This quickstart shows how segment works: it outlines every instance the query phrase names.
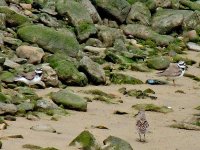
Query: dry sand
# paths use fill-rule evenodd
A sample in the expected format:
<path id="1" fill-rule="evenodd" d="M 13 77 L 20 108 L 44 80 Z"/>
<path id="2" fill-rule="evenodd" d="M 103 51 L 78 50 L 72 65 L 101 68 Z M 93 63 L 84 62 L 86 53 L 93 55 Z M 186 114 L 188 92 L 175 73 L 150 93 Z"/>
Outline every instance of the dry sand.
<path id="1" fill-rule="evenodd" d="M 7 123 L 9 124 L 8 129 L 0 131 L 0 136 L 14 135 L 19 134 L 23 135 L 24 139 L 12 139 L 2 140 L 4 150 L 22 150 L 22 144 L 32 144 L 44 147 L 54 147 L 63 150 L 70 150 L 74 148 L 68 147 L 68 145 L 79 133 L 86 129 L 93 133 L 99 143 L 102 145 L 102 141 L 110 135 L 119 137 L 130 143 L 135 150 L 200 150 L 200 131 L 193 131 L 170 128 L 168 126 L 176 121 L 181 121 L 187 117 L 191 117 L 194 113 L 199 113 L 194 108 L 200 105 L 200 83 L 188 78 L 184 77 L 176 81 L 177 85 L 175 88 L 171 83 L 167 85 L 157 85 L 153 86 L 145 84 L 141 85 L 121 85 L 99 86 L 75 87 L 68 87 L 81 95 L 80 90 L 93 89 L 99 89 L 108 93 L 112 93 L 120 97 L 123 101 L 123 103 L 117 104 L 107 104 L 103 102 L 94 101 L 88 103 L 88 108 L 87 112 L 70 111 L 71 115 L 62 118 L 58 121 L 53 121 L 48 118 L 44 118 L 38 121 L 31 121 L 24 118 L 17 118 L 17 121 Z M 173 108 L 174 112 L 166 114 L 151 112 L 145 112 L 150 125 L 149 131 L 146 136 L 148 142 L 144 143 L 138 142 L 138 137 L 135 126 L 135 120 L 134 115 L 137 111 L 131 108 L 131 106 L 140 103 L 154 103 L 154 104 L 170 106 Z M 137 99 L 133 97 L 127 97 L 119 93 L 118 88 L 125 87 L 128 89 L 139 89 L 143 90 L 147 88 L 151 88 L 156 92 L 157 100 L 145 99 Z M 49 124 L 62 134 L 42 132 L 38 132 L 30 130 L 31 126 L 44 123 Z M 127 74 L 132 75 L 144 81 L 150 78 L 156 78 L 155 74 L 156 71 L 149 73 L 132 72 L 128 71 Z M 196 65 L 189 67 L 188 73 L 200 76 L 200 70 Z M 189 52 L 188 57 L 196 60 L 199 64 L 200 57 L 198 52 Z M 56 91 L 59 89 L 47 89 L 43 90 L 37 90 L 37 92 L 40 96 L 44 96 L 52 91 Z M 112 113 L 116 110 L 127 111 L 128 115 L 116 115 Z M 92 128 L 91 125 L 97 126 L 98 125 L 108 126 L 109 130 Z M 183 90 L 186 94 L 175 93 L 176 90 Z"/>

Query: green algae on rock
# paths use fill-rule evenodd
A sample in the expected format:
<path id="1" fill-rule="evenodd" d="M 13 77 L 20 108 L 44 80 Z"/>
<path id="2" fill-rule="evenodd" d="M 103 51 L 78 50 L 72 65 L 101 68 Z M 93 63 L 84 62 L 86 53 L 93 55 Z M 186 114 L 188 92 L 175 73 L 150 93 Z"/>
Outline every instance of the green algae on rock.
<path id="1" fill-rule="evenodd" d="M 27 42 L 34 43 L 32 44 L 37 44 L 43 49 L 53 53 L 62 52 L 63 52 L 68 55 L 74 57 L 76 57 L 79 50 L 80 50 L 80 46 L 74 35 L 71 31 L 66 28 L 61 30 L 56 30 L 52 28 L 46 27 L 42 25 L 25 25 L 18 29 L 17 33 L 21 39 L 22 39 Z"/>
<path id="2" fill-rule="evenodd" d="M 147 60 L 147 65 L 150 69 L 151 68 L 159 70 L 163 70 L 167 68 L 170 64 L 170 61 L 168 57 L 159 56 L 155 56 Z"/>
<path id="3" fill-rule="evenodd" d="M 137 84 L 143 84 L 143 82 L 142 81 L 131 76 L 119 73 L 111 73 L 110 76 L 110 81 L 115 84 L 134 84 L 132 85 Z"/>
<path id="4" fill-rule="evenodd" d="M 87 111 L 87 101 L 83 98 L 66 89 L 62 90 L 61 90 L 57 92 L 51 94 L 51 99 L 57 104 L 62 105 L 66 108 L 68 109 L 72 109 L 82 111 Z"/>
<path id="5" fill-rule="evenodd" d="M 47 58 L 47 62 L 50 63 L 50 66 L 55 69 L 55 70 L 57 74 L 59 79 L 65 83 L 69 85 L 76 85 L 83 86 L 87 85 L 88 81 L 86 75 L 78 71 L 75 65 L 72 61 L 70 61 L 66 55 L 57 53 Z"/>
<path id="6" fill-rule="evenodd" d="M 86 130 L 82 132 L 73 140 L 72 141 L 69 145 L 70 146 L 76 146 L 77 143 L 80 144 L 82 149 L 89 150 L 94 150 L 92 149 L 98 150 L 99 148 L 98 143 L 97 145 L 96 140 L 94 136 L 88 131 Z"/>

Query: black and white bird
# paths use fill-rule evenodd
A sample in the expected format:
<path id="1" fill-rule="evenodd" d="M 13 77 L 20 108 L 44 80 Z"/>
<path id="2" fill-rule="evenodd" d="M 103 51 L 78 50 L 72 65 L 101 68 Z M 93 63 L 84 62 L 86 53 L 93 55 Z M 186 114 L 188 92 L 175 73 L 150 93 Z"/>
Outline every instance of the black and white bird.
<path id="1" fill-rule="evenodd" d="M 160 76 L 164 76 L 168 78 L 169 80 L 173 80 L 174 87 L 175 85 L 175 80 L 183 76 L 185 72 L 188 67 L 186 65 L 184 61 L 180 61 L 177 63 L 171 63 L 167 69 L 163 71 L 157 73 L 159 77 Z"/>
<path id="2" fill-rule="evenodd" d="M 144 143 L 146 141 L 145 136 L 146 133 L 148 129 L 149 125 L 149 124 L 146 118 L 145 111 L 143 110 L 139 110 L 138 114 L 137 115 L 136 127 L 138 132 L 139 136 L 140 139 L 138 140 L 142 141 L 141 136 L 143 133 L 144 137 L 144 141 L 143 139 Z"/>
<path id="3" fill-rule="evenodd" d="M 43 72 L 42 68 L 38 68 L 33 72 L 26 73 L 22 73 L 22 74 L 17 76 L 14 80 L 15 81 L 19 81 L 24 83 L 30 86 L 33 85 L 37 84 L 41 82 Z"/>

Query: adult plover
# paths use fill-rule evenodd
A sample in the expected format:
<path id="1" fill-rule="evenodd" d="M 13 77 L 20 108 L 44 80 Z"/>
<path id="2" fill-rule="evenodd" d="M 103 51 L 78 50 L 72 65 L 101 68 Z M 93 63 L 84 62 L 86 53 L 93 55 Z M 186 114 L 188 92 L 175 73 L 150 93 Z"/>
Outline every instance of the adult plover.
<path id="1" fill-rule="evenodd" d="M 143 110 L 139 110 L 138 115 L 137 113 L 137 118 L 136 125 L 140 140 L 141 142 L 142 140 L 141 139 L 141 134 L 143 134 L 144 136 L 144 140 L 143 141 L 145 141 L 145 135 L 146 133 L 149 126 L 149 124 L 147 120 L 146 121 L 145 111 Z"/>
<path id="2" fill-rule="evenodd" d="M 34 72 L 24 73 L 20 75 L 17 76 L 14 81 L 19 81 L 24 83 L 30 86 L 33 85 L 37 84 L 37 83 L 41 82 L 42 75 L 43 73 L 42 68 L 37 68 Z"/>
<path id="3" fill-rule="evenodd" d="M 175 64 L 173 63 L 171 63 L 167 69 L 161 72 L 156 73 L 159 75 L 157 76 L 166 76 L 169 80 L 173 80 L 174 87 L 175 85 L 175 80 L 183 76 L 185 72 L 185 71 L 188 67 L 186 65 L 184 61 L 179 61 L 179 62 Z"/>

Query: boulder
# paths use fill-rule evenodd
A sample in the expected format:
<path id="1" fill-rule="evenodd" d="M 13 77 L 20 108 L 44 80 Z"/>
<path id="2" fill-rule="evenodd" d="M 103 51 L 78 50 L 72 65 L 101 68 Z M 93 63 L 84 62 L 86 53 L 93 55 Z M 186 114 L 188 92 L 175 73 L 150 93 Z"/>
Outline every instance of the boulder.
<path id="1" fill-rule="evenodd" d="M 0 74 L 0 80 L 7 83 L 10 83 L 14 81 L 15 75 L 12 73 L 8 71 L 2 71 Z"/>
<path id="2" fill-rule="evenodd" d="M 59 82 L 58 77 L 55 70 L 51 67 L 48 65 L 44 65 L 42 66 L 43 72 L 42 81 L 44 82 L 46 86 L 51 86 L 55 87 L 58 86 Z"/>
<path id="3" fill-rule="evenodd" d="M 111 73 L 110 76 L 110 81 L 115 84 L 131 84 L 135 85 L 136 84 L 143 84 L 143 82 L 142 81 L 131 76 L 119 73 Z"/>
<path id="4" fill-rule="evenodd" d="M 69 19 L 70 23 L 74 25 L 77 33 L 78 35 L 79 40 L 82 40 L 80 41 L 87 39 L 91 34 L 95 34 L 96 33 L 96 29 L 93 23 L 93 21 L 91 17 L 90 18 L 90 14 L 87 9 L 78 2 L 70 0 L 58 0 L 56 4 L 56 8 L 59 14 L 62 15 L 66 15 Z"/>
<path id="5" fill-rule="evenodd" d="M 104 145 L 105 145 L 103 149 L 104 150 L 112 150 L 110 149 L 116 150 L 114 149 L 119 150 L 133 150 L 133 149 L 129 143 L 122 139 L 114 136 L 109 136 L 108 138 L 103 141 Z"/>
<path id="6" fill-rule="evenodd" d="M 6 6 L 0 6 L 0 13 L 4 13 L 6 16 L 6 22 L 10 24 L 12 26 L 18 26 L 28 22 L 30 22 L 29 18 L 23 15 L 18 13 Z"/>
<path id="7" fill-rule="evenodd" d="M 95 137 L 88 131 L 84 131 L 80 133 L 69 145 L 70 146 L 75 146 L 82 145 L 79 147 L 77 147 L 78 149 L 82 148 L 80 149 L 90 150 L 97 149 L 97 145 Z"/>
<path id="8" fill-rule="evenodd" d="M 82 111 L 86 111 L 87 109 L 87 101 L 81 97 L 66 89 L 65 89 L 54 93 L 52 93 L 51 98 L 55 103 L 59 105 L 63 105 L 64 107 L 68 109 L 72 109 Z"/>
<path id="9" fill-rule="evenodd" d="M 13 104 L 8 104 L 0 102 L 0 112 L 1 116 L 3 114 L 15 114 L 17 111 L 17 107 Z"/>
<path id="10" fill-rule="evenodd" d="M 126 23 L 128 24 L 131 23 L 129 24 L 136 22 L 138 22 L 144 25 L 150 25 L 151 13 L 147 6 L 143 3 L 141 2 L 138 2 L 134 3 L 131 7 L 131 9 L 126 19 Z"/>
<path id="11" fill-rule="evenodd" d="M 147 65 L 150 69 L 151 68 L 158 70 L 163 70 L 167 68 L 170 64 L 169 58 L 167 57 L 160 56 L 156 56 L 152 58 L 151 57 L 148 61 L 147 59 Z"/>
<path id="12" fill-rule="evenodd" d="M 21 112 L 32 111 L 33 110 L 35 105 L 32 103 L 28 102 L 24 102 L 18 105 L 17 106 L 18 111 Z"/>
<path id="13" fill-rule="evenodd" d="M 129 3 L 125 0 L 111 0 L 107 1 L 105 0 L 96 0 L 95 3 L 96 1 L 96 6 L 101 8 L 102 9 L 110 15 L 111 15 L 117 19 L 117 20 L 121 22 L 121 23 L 125 21 L 129 12 L 131 7 Z"/>
<path id="14" fill-rule="evenodd" d="M 18 29 L 17 33 L 21 39 L 22 39 L 27 42 L 38 44 L 43 49 L 53 53 L 62 52 L 70 56 L 75 57 L 80 49 L 80 46 L 73 33 L 66 28 L 61 30 L 56 30 L 52 28 L 46 27 L 42 25 L 26 25 L 28 26 L 24 26 Z"/>
<path id="15" fill-rule="evenodd" d="M 37 100 L 36 105 L 37 109 L 45 109 L 43 110 L 47 109 L 45 110 L 52 109 L 57 109 L 58 107 L 56 104 L 49 100 L 41 99 L 42 100 Z"/>
<path id="16" fill-rule="evenodd" d="M 189 50 L 191 50 L 195 51 L 200 52 L 200 45 L 192 42 L 189 42 L 186 44 Z"/>
<path id="17" fill-rule="evenodd" d="M 129 24 L 127 25 L 122 27 L 123 30 L 126 35 L 130 35 L 136 37 L 136 38 L 140 38 L 146 40 L 148 39 L 156 42 L 157 45 L 164 46 L 168 45 L 175 40 L 172 36 L 168 35 L 163 35 L 159 34 L 153 30 L 149 27 L 143 25 L 137 24 Z"/>
<path id="18" fill-rule="evenodd" d="M 82 73 L 78 71 L 74 63 L 65 55 L 57 53 L 47 58 L 47 61 L 50 65 L 56 72 L 58 76 L 59 79 L 65 83 L 69 85 L 75 85 L 84 86 L 86 85 L 88 81 L 87 82 L 87 77 Z"/>
<path id="19" fill-rule="evenodd" d="M 7 59 L 6 59 L 3 65 L 6 67 L 14 69 L 20 67 L 20 65 L 19 64 L 14 62 L 14 61 Z"/>
<path id="20" fill-rule="evenodd" d="M 89 80 L 95 84 L 99 84 L 103 83 L 103 85 L 106 81 L 106 78 L 105 73 L 102 67 L 97 63 L 91 60 L 89 57 L 85 56 L 80 60 L 80 64 L 79 69 L 85 73 L 88 77 Z"/>
<path id="21" fill-rule="evenodd" d="M 43 49 L 42 49 L 38 47 L 28 46 L 22 45 L 24 46 L 19 46 L 16 50 L 16 52 L 17 56 L 21 58 L 25 58 L 28 59 L 28 63 L 35 64 L 37 64 L 41 62 L 41 60 L 45 53 L 44 53 Z"/>
<path id="22" fill-rule="evenodd" d="M 101 18 L 98 13 L 96 9 L 92 4 L 90 0 L 81 0 L 80 3 L 87 9 L 89 13 L 91 18 L 92 18 L 94 24 L 95 23 L 101 22 Z"/>

